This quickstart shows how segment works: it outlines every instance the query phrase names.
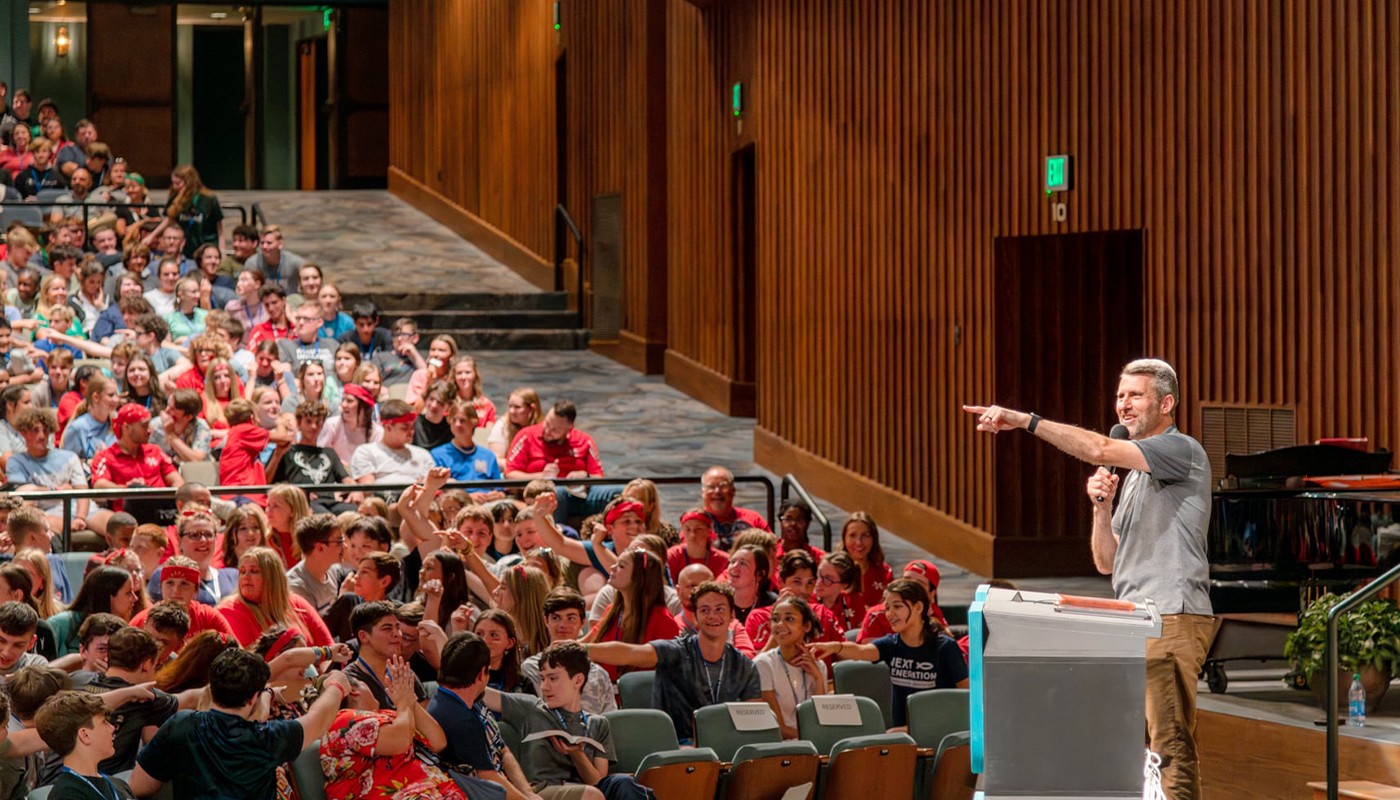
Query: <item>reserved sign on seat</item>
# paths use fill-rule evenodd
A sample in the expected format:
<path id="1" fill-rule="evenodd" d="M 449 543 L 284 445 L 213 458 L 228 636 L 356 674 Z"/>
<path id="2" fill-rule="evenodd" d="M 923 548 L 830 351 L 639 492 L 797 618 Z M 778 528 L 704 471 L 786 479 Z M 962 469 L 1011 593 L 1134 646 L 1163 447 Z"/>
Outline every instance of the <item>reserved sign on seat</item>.
<path id="1" fill-rule="evenodd" d="M 859 708 L 855 695 L 822 695 L 813 697 L 812 700 L 819 723 L 824 726 L 860 726 L 862 722 Z"/>
<path id="2" fill-rule="evenodd" d="M 775 729 L 779 727 L 778 721 L 771 708 L 765 703 L 737 702 L 726 703 L 734 728 L 739 731 L 755 731 Z"/>

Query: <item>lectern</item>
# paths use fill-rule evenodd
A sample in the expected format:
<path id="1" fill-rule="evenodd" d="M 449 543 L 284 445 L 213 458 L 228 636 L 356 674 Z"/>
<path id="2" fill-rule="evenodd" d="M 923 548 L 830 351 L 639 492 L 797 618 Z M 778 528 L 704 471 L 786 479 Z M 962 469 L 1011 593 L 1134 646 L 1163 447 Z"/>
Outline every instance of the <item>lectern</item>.
<path id="1" fill-rule="evenodd" d="M 969 611 L 970 645 L 970 715 L 973 771 L 984 774 L 983 800 L 1071 800 L 1078 797 L 1099 800 L 1141 800 L 1145 749 L 1145 639 L 1161 636 L 1161 617 L 1154 604 L 980 587 Z"/>

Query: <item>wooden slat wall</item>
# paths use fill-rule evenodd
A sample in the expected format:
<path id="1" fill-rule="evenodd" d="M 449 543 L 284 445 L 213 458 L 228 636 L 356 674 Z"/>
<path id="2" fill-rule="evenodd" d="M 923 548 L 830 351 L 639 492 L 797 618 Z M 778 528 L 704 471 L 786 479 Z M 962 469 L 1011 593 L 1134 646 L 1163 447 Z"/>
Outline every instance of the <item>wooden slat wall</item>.
<path id="1" fill-rule="evenodd" d="M 556 46 L 552 22 L 552 3 L 547 0 L 395 0 L 390 5 L 389 40 L 390 164 L 495 227 L 538 255 L 553 260 L 553 209 L 557 200 L 555 177 L 554 55 Z"/>
<path id="2" fill-rule="evenodd" d="M 996 506 L 991 441 L 976 436 L 958 404 L 994 399 L 993 242 L 995 237 L 1141 228 L 1146 244 L 1142 306 L 1148 352 L 1175 362 L 1183 381 L 1182 428 L 1193 431 L 1200 402 L 1297 406 L 1299 439 L 1356 434 L 1395 448 L 1400 375 L 1390 362 L 1400 347 L 1392 310 L 1400 298 L 1400 275 L 1392 243 L 1399 220 L 1400 9 L 1379 0 L 1005 0 L 763 0 L 723 0 L 701 10 L 683 1 L 594 0 L 567 4 L 573 210 L 587 218 L 586 197 L 613 189 L 627 195 L 627 316 L 677 352 L 722 374 L 732 369 L 731 287 L 725 286 L 729 157 L 747 139 L 755 144 L 759 177 L 759 454 L 778 470 L 801 461 L 799 474 L 848 507 L 869 507 L 907 523 L 898 531 L 982 571 L 1013 575 L 1027 565 L 995 556 Z M 1069 221 L 1054 224 L 1041 182 L 1044 155 L 1073 153 L 1076 189 L 1064 195 Z M 730 121 L 727 87 L 742 72 L 749 104 L 742 138 Z M 438 65 L 442 98 L 454 67 L 440 44 L 416 47 L 412 61 Z M 671 323 L 657 328 L 657 260 L 669 265 Z M 652 69 L 660 41 L 668 100 L 658 113 Z M 501 120 L 461 119 L 452 135 L 470 140 Z M 855 477 L 868 478 L 908 501 L 876 501 Z M 422 80 L 395 75 L 394 87 L 419 102 Z M 461 36 L 454 17 L 433 28 L 444 43 Z M 663 169 L 657 170 L 657 118 L 666 123 Z M 435 159 L 403 148 L 401 131 L 394 158 Z M 666 9 L 662 35 L 655 35 L 657 8 Z M 505 7 L 488 0 L 452 8 Z M 1047 382 L 1077 379 L 1069 373 L 1042 376 Z"/>

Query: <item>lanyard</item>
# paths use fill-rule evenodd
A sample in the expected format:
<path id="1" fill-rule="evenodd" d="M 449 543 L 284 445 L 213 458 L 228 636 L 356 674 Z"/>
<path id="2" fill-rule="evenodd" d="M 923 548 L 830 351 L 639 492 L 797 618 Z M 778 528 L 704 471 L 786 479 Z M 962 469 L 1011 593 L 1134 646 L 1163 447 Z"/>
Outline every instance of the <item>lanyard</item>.
<path id="1" fill-rule="evenodd" d="M 551 710 L 560 723 L 561 727 L 566 733 L 569 732 L 569 727 L 562 710 L 558 708 L 551 709 Z M 587 735 L 588 727 L 588 715 L 580 709 L 580 714 L 583 728 L 582 735 Z"/>
<path id="2" fill-rule="evenodd" d="M 357 659 L 357 663 L 360 664 L 366 673 L 385 694 L 385 701 L 389 709 L 397 710 L 391 698 L 390 699 L 382 681 L 361 655 Z"/>
<path id="3" fill-rule="evenodd" d="M 245 302 L 243 307 L 245 315 L 249 322 L 249 332 L 251 333 L 252 328 L 255 327 L 253 323 L 255 316 L 251 311 L 251 305 Z M 262 304 L 259 302 L 259 316 L 262 312 Z"/>
<path id="4" fill-rule="evenodd" d="M 711 698 L 711 704 L 718 704 L 722 683 L 724 664 L 727 657 L 728 648 L 726 648 L 721 657 L 720 662 L 719 674 L 714 683 L 710 685 L 707 666 L 710 662 L 705 659 L 699 643 L 700 638 L 698 634 L 694 639 L 696 652 L 700 662 L 701 675 Z"/>
<path id="5" fill-rule="evenodd" d="M 40 178 L 38 173 L 34 166 L 31 165 L 30 170 L 31 176 L 34 181 L 36 191 L 43 188 L 42 180 L 47 180 L 52 170 L 52 166 L 46 170 L 43 175 L 43 179 Z"/>
<path id="6" fill-rule="evenodd" d="M 807 676 L 805 672 L 799 671 L 799 675 L 804 691 L 804 697 L 800 698 L 798 697 L 796 688 L 793 684 L 791 674 L 788 663 L 782 656 L 780 647 L 778 650 L 778 660 L 783 666 L 785 681 L 792 693 L 794 711 L 801 702 L 810 696 L 810 690 L 807 689 Z"/>
<path id="7" fill-rule="evenodd" d="M 687 566 L 693 563 L 707 563 L 710 555 L 710 546 L 707 544 L 704 557 L 694 560 L 690 557 L 688 549 L 683 548 L 683 552 L 685 553 L 686 563 Z"/>
<path id="8" fill-rule="evenodd" d="M 65 765 L 61 770 L 72 775 L 90 787 L 94 793 L 105 800 L 106 796 L 101 790 L 84 776 L 80 774 Z M 106 781 L 114 799 L 115 800 L 120 797 L 110 778 L 104 774 L 100 776 Z"/>
<path id="9" fill-rule="evenodd" d="M 219 584 L 217 573 L 207 580 L 201 578 L 200 584 L 202 588 L 206 588 L 215 600 L 216 605 L 222 597 L 221 590 Z"/>

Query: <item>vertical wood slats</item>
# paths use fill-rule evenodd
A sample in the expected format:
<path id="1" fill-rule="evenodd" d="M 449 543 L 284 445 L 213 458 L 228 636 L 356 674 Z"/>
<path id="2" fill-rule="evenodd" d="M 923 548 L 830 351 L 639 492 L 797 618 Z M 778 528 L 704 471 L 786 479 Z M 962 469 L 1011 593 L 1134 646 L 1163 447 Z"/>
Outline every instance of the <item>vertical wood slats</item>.
<path id="1" fill-rule="evenodd" d="M 984 530 L 996 530 L 992 448 L 973 432 L 958 404 L 995 399 L 992 248 L 995 237 L 1141 228 L 1145 241 L 1143 316 L 1148 352 L 1177 364 L 1184 392 L 1180 423 L 1191 432 L 1203 403 L 1296 406 L 1298 438 L 1368 435 L 1377 446 L 1398 445 L 1395 302 L 1400 299 L 1400 268 L 1391 247 L 1400 217 L 1400 183 L 1390 174 L 1400 159 L 1400 12 L 1378 0 L 1233 0 L 1203 5 L 1182 0 L 934 0 L 723 0 L 703 8 L 678 0 L 597 0 L 566 4 L 572 212 L 587 217 L 586 198 L 608 189 L 625 193 L 628 327 L 641 315 L 673 350 L 724 375 L 735 369 L 729 258 L 730 156 L 747 142 L 756 146 L 758 177 L 758 416 L 760 426 L 784 440 Z M 540 253 L 549 253 L 552 197 L 552 38 L 525 31 L 548 22 L 548 2 L 426 2 L 392 3 L 394 164 L 445 192 Z M 1054 224 L 1041 182 L 1042 157 L 1061 151 L 1075 155 L 1075 190 L 1064 195 L 1069 222 Z M 664 109 L 649 106 L 645 71 L 648 10 L 664 15 Z M 656 113 L 665 115 L 664 176 L 642 167 Z M 1047 393 L 1072 390 L 1077 365 L 1058 365 L 1040 375 Z M 748 106 L 739 135 L 729 109 L 729 86 L 743 79 Z M 657 259 L 664 261 L 666 300 L 654 295 Z"/>

